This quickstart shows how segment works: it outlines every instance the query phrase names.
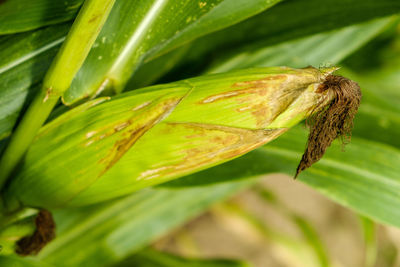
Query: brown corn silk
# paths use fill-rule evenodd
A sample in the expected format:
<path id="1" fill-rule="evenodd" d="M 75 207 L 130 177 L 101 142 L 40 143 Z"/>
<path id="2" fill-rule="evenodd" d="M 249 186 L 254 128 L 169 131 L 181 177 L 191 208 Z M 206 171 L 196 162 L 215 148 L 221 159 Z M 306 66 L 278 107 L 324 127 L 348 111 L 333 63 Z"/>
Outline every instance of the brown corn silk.
<path id="1" fill-rule="evenodd" d="M 360 104 L 362 94 L 359 85 L 355 82 L 341 76 L 332 75 L 328 75 L 325 81 L 320 86 L 317 92 L 323 92 L 330 90 L 334 96 L 332 100 L 329 104 L 307 120 L 307 124 L 310 128 L 306 149 L 298 166 L 296 171 L 295 178 L 299 175 L 299 173 L 308 168 L 319 160 L 324 154 L 326 150 L 336 138 L 341 137 L 344 144 L 350 140 L 351 132 L 353 125 L 353 120 Z"/>
<path id="2" fill-rule="evenodd" d="M 55 237 L 55 223 L 50 212 L 45 210 L 41 210 L 38 214 L 35 220 L 36 228 L 35 232 L 30 236 L 24 237 L 17 242 L 17 246 L 16 253 L 23 256 L 34 255 L 38 253 L 43 247 Z"/>

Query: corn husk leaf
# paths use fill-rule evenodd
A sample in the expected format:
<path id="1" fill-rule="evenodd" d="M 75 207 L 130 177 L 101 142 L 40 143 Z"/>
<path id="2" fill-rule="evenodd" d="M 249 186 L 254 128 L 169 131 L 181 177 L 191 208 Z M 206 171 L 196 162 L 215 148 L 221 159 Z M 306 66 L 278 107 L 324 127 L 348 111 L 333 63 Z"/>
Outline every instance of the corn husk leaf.
<path id="1" fill-rule="evenodd" d="M 221 163 L 250 151 L 275 138 L 322 106 L 327 104 L 332 96 L 330 92 L 316 93 L 318 87 L 328 73 L 332 72 L 335 68 L 319 70 L 313 68 L 295 69 L 275 67 L 247 70 L 201 77 L 174 83 L 146 88 L 122 95 L 110 101 L 99 99 L 87 103 L 64 114 L 42 128 L 27 154 L 18 174 L 13 180 L 7 195 L 20 201 L 29 206 L 54 207 L 69 205 L 85 205 L 127 194 L 144 187 L 159 183 Z"/>

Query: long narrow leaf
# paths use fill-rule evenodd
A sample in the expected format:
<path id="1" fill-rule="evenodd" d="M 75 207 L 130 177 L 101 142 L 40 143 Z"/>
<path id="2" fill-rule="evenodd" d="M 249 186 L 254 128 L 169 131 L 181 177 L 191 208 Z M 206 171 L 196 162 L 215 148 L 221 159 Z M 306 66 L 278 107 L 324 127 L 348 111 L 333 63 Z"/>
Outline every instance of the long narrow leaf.
<path id="1" fill-rule="evenodd" d="M 114 267 L 128 267 L 132 266 L 139 267 L 206 267 L 249 267 L 252 266 L 244 262 L 238 260 L 218 259 L 203 259 L 187 258 L 179 256 L 164 252 L 160 252 L 153 249 L 146 249 L 113 266 Z"/>
<path id="2" fill-rule="evenodd" d="M 240 69 L 252 67 L 260 67 L 282 65 L 295 67 L 314 66 L 319 66 L 336 65 L 349 55 L 367 43 L 389 26 L 399 21 L 398 17 L 395 16 L 386 18 L 369 21 L 368 22 L 347 27 L 342 29 L 318 34 L 297 40 L 288 42 L 284 42 L 273 46 L 261 47 L 258 43 L 241 47 L 232 51 L 217 59 L 207 71 L 209 73 L 225 72 L 234 69 Z"/>
<path id="3" fill-rule="evenodd" d="M 289 1 L 284 1 L 264 12 L 232 27 L 208 35 L 198 40 L 192 49 L 194 59 L 199 60 L 212 50 L 224 50 L 250 43 L 258 43 L 258 47 L 265 47 L 310 35 L 337 29 L 354 24 L 361 23 L 372 19 L 386 16 L 396 14 L 400 12 L 400 2 L 396 0 L 385 0 L 381 1 L 369 0 L 362 1 L 356 0 L 324 0 L 323 4 L 318 0 L 291 0 Z"/>
<path id="4" fill-rule="evenodd" d="M 0 54 L 1 52 L 0 63 L 0 139 L 9 135 L 16 121 L 23 106 L 29 104 L 31 97 L 36 93 L 40 83 L 65 36 L 70 26 L 69 24 L 63 24 L 31 32 L 11 36 L 0 41 Z"/>
<path id="5" fill-rule="evenodd" d="M 36 0 L 32 1 L 28 0 L 5 0 L 0 2 L 0 35 L 26 31 L 36 29 L 45 26 L 66 21 L 71 20 L 75 17 L 83 1 L 84 0 L 54 0 L 50 1 L 46 0 Z"/>
<path id="6" fill-rule="evenodd" d="M 400 227 L 400 213 L 397 208 L 400 204 L 400 175 L 400 151 L 389 146 L 357 138 L 352 138 L 352 142 L 346 146 L 344 153 L 341 145 L 337 142 L 330 147 L 322 160 L 299 176 L 299 180 L 308 184 L 330 198 L 374 220 Z M 306 136 L 306 131 L 299 126 L 269 144 L 240 158 L 215 168 L 194 174 L 168 183 L 162 186 L 184 187 L 204 185 L 226 181 L 241 179 L 277 172 L 282 172 L 294 176 L 294 170 L 304 149 Z"/>

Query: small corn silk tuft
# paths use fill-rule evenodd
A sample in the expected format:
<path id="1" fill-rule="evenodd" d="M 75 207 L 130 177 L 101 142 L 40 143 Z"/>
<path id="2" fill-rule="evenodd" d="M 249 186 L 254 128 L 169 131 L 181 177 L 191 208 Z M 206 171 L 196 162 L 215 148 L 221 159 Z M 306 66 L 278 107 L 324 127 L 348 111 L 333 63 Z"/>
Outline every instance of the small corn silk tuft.
<path id="1" fill-rule="evenodd" d="M 307 124 L 310 128 L 310 132 L 307 143 L 306 149 L 297 168 L 295 179 L 299 174 L 299 173 L 308 168 L 319 160 L 324 154 L 326 150 L 336 138 L 341 137 L 344 144 L 350 140 L 351 135 L 351 131 L 353 127 L 353 120 L 360 104 L 362 94 L 359 85 L 355 82 L 343 77 L 334 75 L 329 75 L 323 83 L 318 87 L 318 92 L 324 92 L 330 90 L 334 95 L 333 100 L 325 107 L 307 120 Z"/>
<path id="2" fill-rule="evenodd" d="M 51 214 L 51 213 L 45 210 L 41 210 L 38 214 L 35 220 L 36 228 L 35 232 L 30 236 L 24 237 L 17 242 L 17 246 L 16 253 L 23 256 L 34 255 L 38 253 L 43 247 L 55 237 L 55 223 Z"/>

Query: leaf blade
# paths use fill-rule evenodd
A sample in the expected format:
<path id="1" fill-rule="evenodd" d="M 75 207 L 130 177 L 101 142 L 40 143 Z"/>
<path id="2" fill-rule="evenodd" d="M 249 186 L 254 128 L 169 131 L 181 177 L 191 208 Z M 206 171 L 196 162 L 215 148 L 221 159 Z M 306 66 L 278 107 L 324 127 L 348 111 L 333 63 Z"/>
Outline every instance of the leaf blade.
<path id="1" fill-rule="evenodd" d="M 45 26 L 67 21 L 72 20 L 76 15 L 83 1 L 84 0 L 68 0 L 70 1 L 55 0 L 51 1 L 43 0 L 28 1 L 24 0 L 9 0 L 0 2 L 0 34 L 9 34 L 27 31 L 39 28 Z"/>
<path id="2" fill-rule="evenodd" d="M 333 200 L 362 214 L 377 221 L 396 226 L 400 226 L 400 214 L 396 208 L 400 203 L 400 179 L 398 175 L 400 166 L 400 151 L 390 146 L 354 137 L 351 143 L 346 146 L 346 152 L 342 152 L 340 146 L 337 142 L 332 145 L 321 160 L 299 176 L 299 180 L 311 186 Z M 240 158 L 210 170 L 194 174 L 188 177 L 169 182 L 160 186 L 184 187 L 189 186 L 197 186 L 232 180 L 241 179 L 277 172 L 281 172 L 294 176 L 296 166 L 304 149 L 306 137 L 306 132 L 296 127 L 276 140 L 263 147 Z M 218 174 L 210 176 L 212 171 Z M 212 180 L 203 177 L 215 177 Z M 243 166 L 247 166 L 247 170 L 243 170 Z"/>

